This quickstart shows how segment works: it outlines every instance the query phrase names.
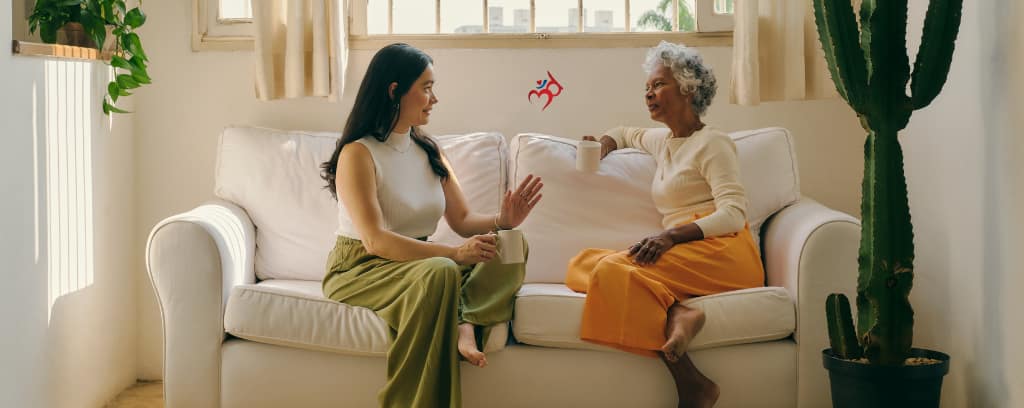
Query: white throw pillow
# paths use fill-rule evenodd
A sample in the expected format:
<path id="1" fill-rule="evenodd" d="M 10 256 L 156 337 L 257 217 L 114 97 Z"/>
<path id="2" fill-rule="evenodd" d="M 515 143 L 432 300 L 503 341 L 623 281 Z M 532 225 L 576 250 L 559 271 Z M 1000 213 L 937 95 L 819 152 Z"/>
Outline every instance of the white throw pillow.
<path id="1" fill-rule="evenodd" d="M 754 238 L 760 245 L 760 228 L 769 217 L 784 208 L 794 203 L 800 198 L 799 179 L 794 143 L 788 130 L 776 127 L 734 132 L 730 134 L 736 145 L 739 159 L 741 178 L 748 199 L 747 218 Z"/>
<path id="2" fill-rule="evenodd" d="M 491 215 L 498 212 L 503 192 L 507 189 L 508 171 L 508 153 L 504 136 L 496 131 L 461 135 L 447 135 L 435 137 L 452 167 L 466 199 L 470 211 L 482 214 Z M 442 216 L 435 233 L 429 237 L 430 241 L 453 245 L 461 244 L 465 239 L 454 232 Z"/>
<path id="3" fill-rule="evenodd" d="M 655 166 L 652 156 L 635 149 L 617 150 L 603 160 L 597 173 L 578 172 L 575 167 L 576 140 L 529 133 L 515 136 L 511 144 L 512 165 L 511 186 L 516 185 L 529 174 L 540 176 L 544 184 L 541 200 L 521 226 L 530 248 L 526 279 L 527 283 L 564 283 L 567 262 L 581 250 L 588 247 L 618 249 L 624 249 L 639 239 L 661 230 L 661 218 L 651 198 L 650 188 Z"/>
<path id="4" fill-rule="evenodd" d="M 326 259 L 336 240 L 338 204 L 324 187 L 325 183 L 320 177 L 320 164 L 330 158 L 340 134 L 335 132 L 304 132 L 245 127 L 230 127 L 222 132 L 216 168 L 215 195 L 244 207 L 256 227 L 256 246 L 255 271 L 259 279 L 321 280 L 325 273 Z M 448 158 L 460 182 L 471 209 L 478 212 L 493 213 L 498 210 L 499 196 L 504 189 L 507 178 L 507 153 L 503 136 L 498 133 L 475 133 L 464 135 L 450 135 L 434 137 Z M 460 242 L 460 238 L 450 230 L 442 218 L 434 238 L 442 242 Z"/>
<path id="5" fill-rule="evenodd" d="M 320 164 L 329 158 L 335 147 L 339 133 L 288 131 L 260 128 L 232 127 L 224 130 L 221 137 L 216 170 L 215 195 L 237 204 L 246 210 L 256 227 L 255 273 L 259 279 L 286 279 L 319 280 L 324 276 L 327 255 L 334 245 L 337 226 L 337 204 L 325 187 L 325 182 L 320 177 Z"/>
<path id="6" fill-rule="evenodd" d="M 510 151 L 512 159 L 510 186 L 514 186 L 530 173 L 540 176 L 544 179 L 544 197 L 521 227 L 530 245 L 526 283 L 563 283 L 569 260 L 585 248 L 625 249 L 640 239 L 663 230 L 661 217 L 653 203 L 650 189 L 656 164 L 651 156 L 636 149 L 618 149 L 603 160 L 597 173 L 586 173 L 575 170 L 576 140 L 526 132 L 513 138 Z M 741 179 L 749 200 L 747 214 L 752 233 L 758 241 L 761 224 L 771 215 L 799 199 L 799 184 L 792 141 L 787 130 L 779 128 L 766 128 L 729 134 L 736 142 L 741 170 Z"/>

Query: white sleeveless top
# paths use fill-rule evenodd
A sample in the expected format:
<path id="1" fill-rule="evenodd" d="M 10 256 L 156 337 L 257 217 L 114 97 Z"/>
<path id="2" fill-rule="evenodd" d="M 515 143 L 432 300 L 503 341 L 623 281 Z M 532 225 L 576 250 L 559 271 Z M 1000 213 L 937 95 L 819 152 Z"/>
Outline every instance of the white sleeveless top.
<path id="1" fill-rule="evenodd" d="M 426 152 L 413 141 L 409 133 L 392 133 L 384 143 L 371 136 L 366 136 L 356 141 L 366 147 L 371 154 L 374 164 L 376 177 L 377 197 L 383 216 L 384 228 L 392 232 L 411 238 L 425 237 L 433 234 L 445 208 L 445 200 L 440 178 L 432 171 Z M 338 199 L 339 213 L 339 225 L 337 235 L 361 240 L 361 236 L 356 229 L 342 201 Z"/>

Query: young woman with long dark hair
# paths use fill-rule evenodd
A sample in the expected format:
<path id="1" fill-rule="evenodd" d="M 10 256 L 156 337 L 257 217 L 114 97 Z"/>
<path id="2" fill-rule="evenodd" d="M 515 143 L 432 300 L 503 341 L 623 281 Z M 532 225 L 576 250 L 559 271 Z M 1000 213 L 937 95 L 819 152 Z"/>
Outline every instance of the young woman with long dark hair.
<path id="1" fill-rule="evenodd" d="M 330 160 L 322 164 L 322 175 L 339 205 L 339 227 L 336 245 L 329 256 L 323 286 L 324 295 L 333 300 L 370 309 L 388 323 L 392 342 L 387 357 L 388 382 L 378 396 L 381 407 L 460 407 L 459 355 L 477 367 L 488 364 L 474 333 L 479 331 L 484 345 L 489 326 L 511 320 L 514 297 L 525 275 L 525 264 L 503 264 L 496 260 L 496 240 L 491 231 L 518 227 L 541 198 L 541 179 L 529 175 L 514 191 L 506 191 L 499 214 L 488 215 L 471 212 L 455 176 L 438 144 L 419 127 L 427 124 L 436 99 L 432 58 L 407 44 L 392 44 L 378 51 L 367 69 L 342 135 Z M 433 233 L 441 215 L 456 233 L 469 239 L 455 247 L 425 241 Z"/>

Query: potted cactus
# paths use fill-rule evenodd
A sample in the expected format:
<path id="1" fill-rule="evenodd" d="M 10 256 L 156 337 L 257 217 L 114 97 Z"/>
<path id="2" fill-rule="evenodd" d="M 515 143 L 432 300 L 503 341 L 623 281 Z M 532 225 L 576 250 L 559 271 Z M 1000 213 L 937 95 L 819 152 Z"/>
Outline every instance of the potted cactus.
<path id="1" fill-rule="evenodd" d="M 831 348 L 823 351 L 823 363 L 830 373 L 833 407 L 938 407 L 943 376 L 948 372 L 949 356 L 940 352 L 912 348 L 913 314 L 909 299 L 913 276 L 914 246 L 902 152 L 897 135 L 908 124 L 912 111 L 926 107 L 938 94 L 946 81 L 961 18 L 962 0 L 929 0 L 920 47 L 911 72 L 906 46 L 907 0 L 862 1 L 859 26 L 850 0 L 812 0 L 819 37 L 837 91 L 856 113 L 867 133 L 862 190 L 862 229 L 858 260 L 857 309 L 857 327 L 855 332 L 848 299 L 842 294 L 832 294 L 827 299 L 826 310 Z M 910 81 L 910 96 L 906 91 Z"/>

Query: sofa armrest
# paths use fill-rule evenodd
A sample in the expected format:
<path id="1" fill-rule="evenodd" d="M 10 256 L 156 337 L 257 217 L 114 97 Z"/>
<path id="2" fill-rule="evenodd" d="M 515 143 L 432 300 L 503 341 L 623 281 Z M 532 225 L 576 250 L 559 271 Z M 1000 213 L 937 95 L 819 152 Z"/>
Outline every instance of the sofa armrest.
<path id="1" fill-rule="evenodd" d="M 857 261 L 860 236 L 860 222 L 854 217 L 831 209 L 810 199 L 803 198 L 795 204 L 780 211 L 770 219 L 763 234 L 767 285 L 785 287 L 796 303 L 797 321 L 794 339 L 798 347 L 798 407 L 831 406 L 828 379 L 821 362 L 821 351 L 829 346 L 825 313 L 825 300 L 830 293 L 855 293 L 857 276 Z"/>
<path id="2" fill-rule="evenodd" d="M 146 262 L 150 280 L 155 290 L 160 308 L 164 333 L 164 383 L 165 403 L 168 408 L 185 407 L 217 407 L 220 403 L 220 348 L 225 336 L 223 321 L 224 306 L 233 286 L 254 281 L 255 228 L 244 210 L 229 202 L 217 201 L 202 205 L 190 211 L 170 217 L 160 222 L 153 228 L 147 243 Z"/>

